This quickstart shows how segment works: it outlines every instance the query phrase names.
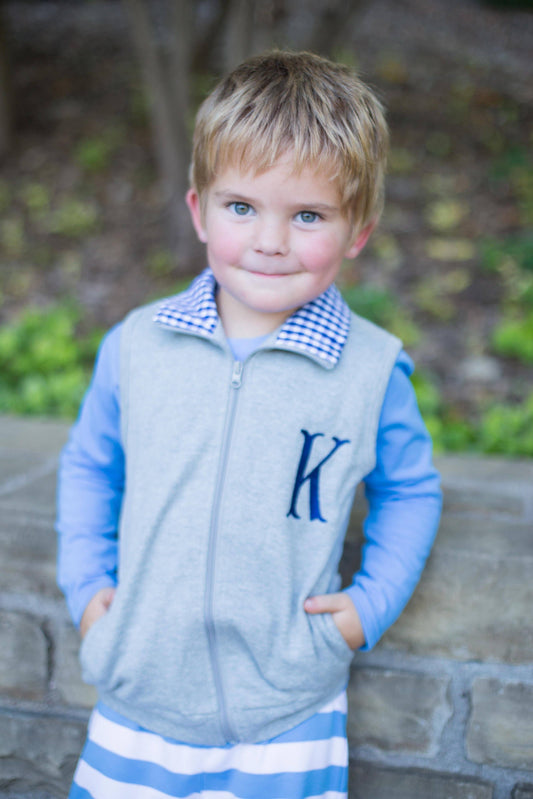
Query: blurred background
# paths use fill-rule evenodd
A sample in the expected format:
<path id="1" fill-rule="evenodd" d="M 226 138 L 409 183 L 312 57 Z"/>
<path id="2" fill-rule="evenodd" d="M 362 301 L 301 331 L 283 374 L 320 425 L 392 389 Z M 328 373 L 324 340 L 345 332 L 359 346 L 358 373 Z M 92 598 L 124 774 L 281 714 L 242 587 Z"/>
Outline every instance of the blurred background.
<path id="1" fill-rule="evenodd" d="M 418 365 L 414 380 L 421 408 L 439 451 L 472 450 L 533 458 L 533 12 L 531 0 L 352 0 L 262 0 L 106 0 L 25 1 L 0 3 L 0 412 L 75 418 L 102 333 L 134 306 L 181 290 L 204 265 L 202 251 L 194 240 L 183 198 L 187 185 L 189 141 L 197 105 L 222 73 L 251 53 L 273 46 L 315 50 L 356 67 L 387 106 L 392 140 L 386 209 L 380 226 L 364 253 L 344 269 L 339 282 L 350 307 L 400 336 Z"/>

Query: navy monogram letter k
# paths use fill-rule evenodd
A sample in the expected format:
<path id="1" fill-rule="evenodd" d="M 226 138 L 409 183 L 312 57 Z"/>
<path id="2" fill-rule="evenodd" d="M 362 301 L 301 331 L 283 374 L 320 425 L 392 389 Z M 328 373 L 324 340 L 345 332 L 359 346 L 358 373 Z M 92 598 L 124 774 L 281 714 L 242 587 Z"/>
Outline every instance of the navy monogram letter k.
<path id="1" fill-rule="evenodd" d="M 349 443 L 349 440 L 341 440 L 336 437 L 333 437 L 334 446 L 328 454 L 311 470 L 306 475 L 305 472 L 313 445 L 314 440 L 318 437 L 324 437 L 322 433 L 311 434 L 306 430 L 301 429 L 304 438 L 304 442 L 303 446 L 292 495 L 290 508 L 287 515 L 299 519 L 300 517 L 297 512 L 297 504 L 300 491 L 305 482 L 309 480 L 310 500 L 310 520 L 314 520 L 327 521 L 321 516 L 319 501 L 319 484 L 320 470 L 323 466 L 335 453 L 342 445 Z"/>

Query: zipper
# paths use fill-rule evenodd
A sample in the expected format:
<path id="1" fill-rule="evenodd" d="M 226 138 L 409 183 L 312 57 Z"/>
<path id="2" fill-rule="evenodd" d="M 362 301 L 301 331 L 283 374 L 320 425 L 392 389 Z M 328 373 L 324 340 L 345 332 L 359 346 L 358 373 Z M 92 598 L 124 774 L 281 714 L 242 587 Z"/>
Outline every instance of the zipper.
<path id="1" fill-rule="evenodd" d="M 206 572 L 206 585 L 204 605 L 204 618 L 219 710 L 221 730 L 227 743 L 234 743 L 238 740 L 232 728 L 229 720 L 222 676 L 219 663 L 217 635 L 214 620 L 214 575 L 219 514 L 225 479 L 227 464 L 234 425 L 238 396 L 237 390 L 242 386 L 243 363 L 239 361 L 234 361 L 231 374 L 230 389 L 224 424 L 224 430 L 217 474 L 212 510 L 208 542 L 208 548 Z"/>

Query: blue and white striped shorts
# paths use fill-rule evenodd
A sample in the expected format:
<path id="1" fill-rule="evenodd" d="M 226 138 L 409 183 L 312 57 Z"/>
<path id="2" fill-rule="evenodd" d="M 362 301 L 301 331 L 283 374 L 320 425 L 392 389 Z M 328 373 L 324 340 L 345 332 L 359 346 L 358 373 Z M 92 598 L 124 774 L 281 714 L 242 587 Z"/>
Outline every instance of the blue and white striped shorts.
<path id="1" fill-rule="evenodd" d="M 100 703 L 91 716 L 86 744 L 77 767 L 69 799 L 166 799 L 170 797 L 211 799 L 346 799 L 348 776 L 348 748 L 346 736 L 347 699 L 345 691 L 319 712 L 293 729 L 264 743 L 227 745 L 222 747 L 212 747 L 188 745 L 149 732 L 124 718 Z"/>

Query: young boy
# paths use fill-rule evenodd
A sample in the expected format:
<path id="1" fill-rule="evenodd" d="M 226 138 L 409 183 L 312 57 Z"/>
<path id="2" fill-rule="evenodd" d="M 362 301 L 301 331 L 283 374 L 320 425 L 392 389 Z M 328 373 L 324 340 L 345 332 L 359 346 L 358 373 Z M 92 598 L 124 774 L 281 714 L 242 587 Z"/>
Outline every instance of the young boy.
<path id="1" fill-rule="evenodd" d="M 197 234 L 206 245 L 208 267 L 183 294 L 133 312 L 105 338 L 81 413 L 62 458 L 59 494 L 59 581 L 83 638 L 81 656 L 84 678 L 98 687 L 100 701 L 92 716 L 87 743 L 76 773 L 70 797 L 267 797 L 273 799 L 347 796 L 346 687 L 353 650 L 371 648 L 401 611 L 416 585 L 436 531 L 440 510 L 439 480 L 431 461 L 431 448 L 408 378 L 413 366 L 396 338 L 350 312 L 333 283 L 345 258 L 356 258 L 377 223 L 381 209 L 388 132 L 378 100 L 349 70 L 314 55 L 277 52 L 248 60 L 222 81 L 201 107 L 196 123 L 188 205 Z M 362 563 L 351 586 L 341 592 L 338 566 L 356 485 L 364 480 L 369 506 Z"/>

